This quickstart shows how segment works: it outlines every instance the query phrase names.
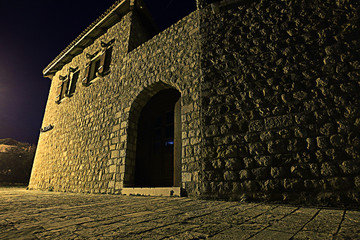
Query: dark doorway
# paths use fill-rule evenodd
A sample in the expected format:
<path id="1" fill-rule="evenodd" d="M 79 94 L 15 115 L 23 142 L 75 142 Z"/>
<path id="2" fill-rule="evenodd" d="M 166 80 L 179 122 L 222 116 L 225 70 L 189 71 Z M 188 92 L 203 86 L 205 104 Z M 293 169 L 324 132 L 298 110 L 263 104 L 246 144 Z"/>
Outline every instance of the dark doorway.
<path id="1" fill-rule="evenodd" d="M 179 174 L 180 159 L 179 152 L 181 141 L 181 133 L 180 108 L 180 93 L 174 89 L 167 89 L 159 92 L 151 98 L 142 110 L 138 123 L 138 130 L 135 169 L 135 187 L 170 187 L 179 185 Z"/>

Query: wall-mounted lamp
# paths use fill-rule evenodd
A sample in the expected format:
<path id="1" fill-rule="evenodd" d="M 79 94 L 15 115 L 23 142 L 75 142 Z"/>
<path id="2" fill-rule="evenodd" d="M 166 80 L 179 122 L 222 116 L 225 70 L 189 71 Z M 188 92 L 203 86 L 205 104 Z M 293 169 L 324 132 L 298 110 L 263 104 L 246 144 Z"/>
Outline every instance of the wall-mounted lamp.
<path id="1" fill-rule="evenodd" d="M 50 125 L 40 129 L 40 132 L 46 132 L 51 130 L 55 127 L 54 126 L 50 124 Z"/>

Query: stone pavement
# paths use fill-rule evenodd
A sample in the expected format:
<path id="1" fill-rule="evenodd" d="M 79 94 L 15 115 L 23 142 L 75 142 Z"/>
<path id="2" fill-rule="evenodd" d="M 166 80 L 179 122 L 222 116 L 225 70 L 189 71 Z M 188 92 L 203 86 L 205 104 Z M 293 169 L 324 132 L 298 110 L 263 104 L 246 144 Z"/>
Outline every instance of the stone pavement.
<path id="1" fill-rule="evenodd" d="M 360 211 L 355 211 L 318 208 L 313 208 L 267 204 L 198 200 L 187 198 L 149 197 L 134 196 L 44 192 L 36 191 L 28 191 L 23 188 L 0 188 L 0 239 L 128 239 L 277 239 L 360 239 Z"/>

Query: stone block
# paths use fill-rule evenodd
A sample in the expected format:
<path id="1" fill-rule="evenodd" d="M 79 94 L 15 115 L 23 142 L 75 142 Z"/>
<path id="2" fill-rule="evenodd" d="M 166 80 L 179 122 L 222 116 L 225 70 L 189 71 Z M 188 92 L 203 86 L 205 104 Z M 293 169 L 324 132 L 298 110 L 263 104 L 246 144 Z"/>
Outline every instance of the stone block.
<path id="1" fill-rule="evenodd" d="M 254 192 L 258 191 L 260 187 L 259 188 L 259 184 L 256 181 L 252 180 L 245 180 L 245 181 L 241 183 L 241 188 L 245 190 L 246 191 L 250 192 Z"/>
<path id="2" fill-rule="evenodd" d="M 318 137 L 316 138 L 317 144 L 317 146 L 322 149 L 325 148 L 329 147 L 329 142 L 327 137 Z"/>
<path id="3" fill-rule="evenodd" d="M 293 116 L 291 115 L 282 115 L 284 116 L 280 116 L 268 118 L 265 119 L 265 128 L 267 129 L 280 128 L 284 128 L 293 125 L 294 121 Z"/>
<path id="4" fill-rule="evenodd" d="M 217 157 L 220 158 L 233 158 L 238 156 L 238 151 L 237 146 L 233 146 L 229 145 L 231 146 L 222 146 L 217 148 Z"/>
<path id="5" fill-rule="evenodd" d="M 215 159 L 211 160 L 211 161 L 213 169 L 223 169 L 224 167 L 224 161 L 223 161 L 220 159 Z"/>
<path id="6" fill-rule="evenodd" d="M 126 142 L 127 138 L 127 135 L 122 135 L 120 138 L 120 142 Z"/>
<path id="7" fill-rule="evenodd" d="M 120 118 L 122 113 L 120 112 L 122 111 L 118 112 L 115 114 L 115 118 L 118 119 Z"/>
<path id="8" fill-rule="evenodd" d="M 227 181 L 234 181 L 238 180 L 238 176 L 237 176 L 236 172 L 232 171 L 225 171 L 224 174 L 224 180 Z"/>
<path id="9" fill-rule="evenodd" d="M 307 98 L 308 94 L 304 91 L 299 91 L 294 93 L 293 94 L 293 98 L 298 100 L 301 101 L 302 101 Z"/>
<path id="10" fill-rule="evenodd" d="M 307 191 L 311 191 L 319 189 L 319 184 L 317 180 L 305 180 L 304 182 L 304 186 Z"/>
<path id="11" fill-rule="evenodd" d="M 294 136 L 300 138 L 306 138 L 308 134 L 306 130 L 307 129 L 301 128 L 296 128 L 294 131 Z"/>
<path id="12" fill-rule="evenodd" d="M 265 192 L 278 192 L 282 190 L 281 188 L 281 184 L 280 180 L 275 179 L 271 179 L 271 180 L 262 181 L 261 186 L 261 190 Z"/>
<path id="13" fill-rule="evenodd" d="M 268 152 L 273 154 L 276 153 L 282 153 L 286 152 L 287 148 L 287 142 L 283 140 L 273 140 L 275 141 L 270 141 L 267 146 L 267 148 Z"/>
<path id="14" fill-rule="evenodd" d="M 244 158 L 243 159 L 243 160 L 245 168 L 247 168 L 247 169 L 255 167 L 255 162 L 253 158 L 246 157 Z"/>
<path id="15" fill-rule="evenodd" d="M 258 166 L 271 166 L 273 163 L 273 157 L 271 156 L 258 156 L 254 157 L 254 159 Z"/>
<path id="16" fill-rule="evenodd" d="M 274 133 L 271 131 L 264 131 L 266 132 L 262 132 L 260 135 L 261 142 L 262 140 L 263 142 L 266 141 L 272 140 L 274 137 Z"/>
<path id="17" fill-rule="evenodd" d="M 116 171 L 116 165 L 111 165 L 109 168 L 109 172 L 111 173 L 115 173 Z"/>
<path id="18" fill-rule="evenodd" d="M 124 121 L 122 123 L 121 121 L 120 128 L 122 129 L 126 128 L 128 125 L 128 123 Z"/>
<path id="19" fill-rule="evenodd" d="M 299 177 L 303 179 L 308 179 L 310 176 L 310 172 L 309 168 L 307 164 L 305 164 L 299 165 L 301 164 L 297 165 L 291 166 L 290 170 L 291 174 L 295 177 Z"/>
<path id="20" fill-rule="evenodd" d="M 299 179 L 285 179 L 283 180 L 282 181 L 282 187 L 287 191 L 300 191 L 304 189 L 304 185 L 303 180 Z"/>
<path id="21" fill-rule="evenodd" d="M 322 176 L 329 177 L 334 176 L 338 174 L 338 169 L 336 167 L 333 163 L 326 162 L 321 164 L 321 168 L 320 171 Z"/>
<path id="22" fill-rule="evenodd" d="M 249 147 L 249 151 L 251 155 L 262 155 L 267 152 L 266 151 L 264 144 L 260 142 L 256 142 L 258 143 L 252 143 L 248 145 Z"/>
<path id="23" fill-rule="evenodd" d="M 291 132 L 287 129 L 282 129 L 278 131 L 277 134 L 279 138 L 281 138 L 286 139 L 291 137 Z"/>
<path id="24" fill-rule="evenodd" d="M 264 128 L 264 122 L 261 120 L 254 120 L 250 122 L 249 125 L 249 131 L 251 132 L 255 132 L 262 131 Z"/>
<path id="25" fill-rule="evenodd" d="M 307 146 L 306 142 L 302 139 L 292 139 L 288 141 L 287 151 L 288 150 L 290 152 L 298 152 L 306 150 Z"/>
<path id="26" fill-rule="evenodd" d="M 182 106 L 182 112 L 185 113 L 189 113 L 193 111 L 194 111 L 194 109 L 193 104 L 188 104 L 190 105 Z"/>
<path id="27" fill-rule="evenodd" d="M 270 167 L 261 167 L 257 168 L 251 169 L 252 175 L 253 175 L 255 179 L 266 179 L 270 177 Z"/>
<path id="28" fill-rule="evenodd" d="M 330 138 L 330 142 L 333 146 L 338 147 L 344 146 L 345 142 L 344 138 L 341 136 L 343 135 L 337 134 L 333 135 Z"/>
<path id="29" fill-rule="evenodd" d="M 120 172 L 122 176 L 124 175 L 125 171 L 125 165 L 120 165 Z"/>
<path id="30" fill-rule="evenodd" d="M 329 188 L 332 190 L 339 191 L 343 190 L 343 191 L 348 189 L 351 188 L 351 185 L 348 179 L 347 178 L 335 177 L 336 178 L 331 178 L 327 179 L 327 180 L 329 184 Z"/>
<path id="31" fill-rule="evenodd" d="M 313 138 L 306 138 L 307 148 L 309 150 L 314 150 L 317 146 L 316 140 Z"/>
<path id="32" fill-rule="evenodd" d="M 310 173 L 312 177 L 319 177 L 320 175 L 320 168 L 318 163 L 310 163 L 309 166 Z"/>
<path id="33" fill-rule="evenodd" d="M 237 170 L 241 168 L 242 166 L 240 159 L 236 158 L 230 158 L 225 160 L 225 169 L 233 170 Z"/>
<path id="34" fill-rule="evenodd" d="M 354 179 L 354 186 L 358 189 L 360 189 L 360 176 L 355 176 Z"/>
<path id="35" fill-rule="evenodd" d="M 359 174 L 360 172 L 360 166 L 356 163 L 358 162 L 352 161 L 343 161 L 339 166 L 342 171 L 343 174 L 348 175 Z"/>
<path id="36" fill-rule="evenodd" d="M 118 125 L 120 124 L 116 125 L 113 127 L 112 132 L 116 132 L 120 130 L 120 125 Z"/>
<path id="37" fill-rule="evenodd" d="M 245 141 L 248 142 L 256 142 L 260 141 L 260 134 L 256 133 L 247 133 L 244 137 Z"/>
<path id="38" fill-rule="evenodd" d="M 320 133 L 326 136 L 330 136 L 332 134 L 336 133 L 336 129 L 334 125 L 335 124 L 329 123 L 327 123 L 323 125 L 320 129 Z"/>
<path id="39" fill-rule="evenodd" d="M 243 180 L 252 179 L 253 177 L 253 176 L 250 170 L 244 169 L 240 171 L 239 174 L 240 179 Z"/>
<path id="40" fill-rule="evenodd" d="M 119 151 L 117 150 L 113 150 L 115 151 L 111 151 L 111 158 L 117 158 L 121 155 L 119 155 Z"/>
<path id="41" fill-rule="evenodd" d="M 353 146 L 352 146 L 345 148 L 345 151 L 347 155 L 353 159 L 360 159 L 360 151 Z"/>
<path id="42" fill-rule="evenodd" d="M 109 181 L 108 186 L 108 188 L 114 188 L 115 186 L 115 181 Z"/>
<path id="43" fill-rule="evenodd" d="M 182 133 L 182 139 L 186 139 L 188 136 L 187 137 L 187 133 L 188 132 L 184 131 Z"/>
<path id="44" fill-rule="evenodd" d="M 247 121 L 243 119 L 241 120 L 236 123 L 238 126 L 239 131 L 241 132 L 245 132 L 249 131 L 249 125 L 248 121 Z"/>
<path id="45" fill-rule="evenodd" d="M 220 132 L 219 127 L 214 125 L 209 125 L 211 126 L 207 126 L 205 129 L 205 133 L 204 131 L 205 137 L 210 137 L 214 136 L 219 135 Z"/>
<path id="46" fill-rule="evenodd" d="M 192 179 L 192 174 L 188 172 L 183 172 L 182 175 L 182 181 L 185 182 L 191 182 L 192 181 L 191 177 Z"/>

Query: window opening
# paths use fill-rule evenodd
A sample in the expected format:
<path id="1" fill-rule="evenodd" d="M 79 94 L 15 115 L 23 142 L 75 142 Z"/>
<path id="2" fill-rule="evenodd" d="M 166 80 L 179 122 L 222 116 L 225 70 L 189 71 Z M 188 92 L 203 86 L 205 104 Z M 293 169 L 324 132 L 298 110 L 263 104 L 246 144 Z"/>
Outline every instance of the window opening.
<path id="1" fill-rule="evenodd" d="M 69 82 L 68 75 L 62 76 L 61 74 L 59 77 L 60 83 L 57 87 L 56 103 L 59 104 L 64 97 L 66 96 L 66 92 L 68 88 Z"/>
<path id="2" fill-rule="evenodd" d="M 112 44 L 113 44 L 115 40 L 111 40 L 111 41 L 107 43 L 101 42 L 102 50 L 98 51 L 93 54 L 87 54 L 86 56 L 90 61 L 86 64 L 85 71 L 85 75 L 83 79 L 82 78 L 82 83 L 85 87 L 86 86 L 90 85 L 91 81 L 99 77 L 102 77 L 110 73 L 110 69 L 112 50 Z"/>
<path id="3" fill-rule="evenodd" d="M 75 92 L 76 88 L 76 86 L 79 76 L 80 71 L 79 70 L 75 70 L 75 72 L 71 72 L 70 75 L 70 86 L 68 91 L 67 96 L 71 97 Z"/>
<path id="4" fill-rule="evenodd" d="M 100 57 L 97 57 L 96 59 L 91 62 L 91 68 L 90 72 L 91 71 L 90 75 L 89 80 L 90 81 L 97 77 L 99 74 L 98 75 L 100 64 Z"/>
<path id="5" fill-rule="evenodd" d="M 74 93 L 76 89 L 76 85 L 79 74 L 79 72 L 78 67 L 74 68 L 69 67 L 68 74 L 64 76 L 60 75 L 59 77 L 60 83 L 58 86 L 57 91 L 58 93 L 56 97 L 56 103 L 58 103 L 58 104 L 66 97 L 71 97 Z"/>

